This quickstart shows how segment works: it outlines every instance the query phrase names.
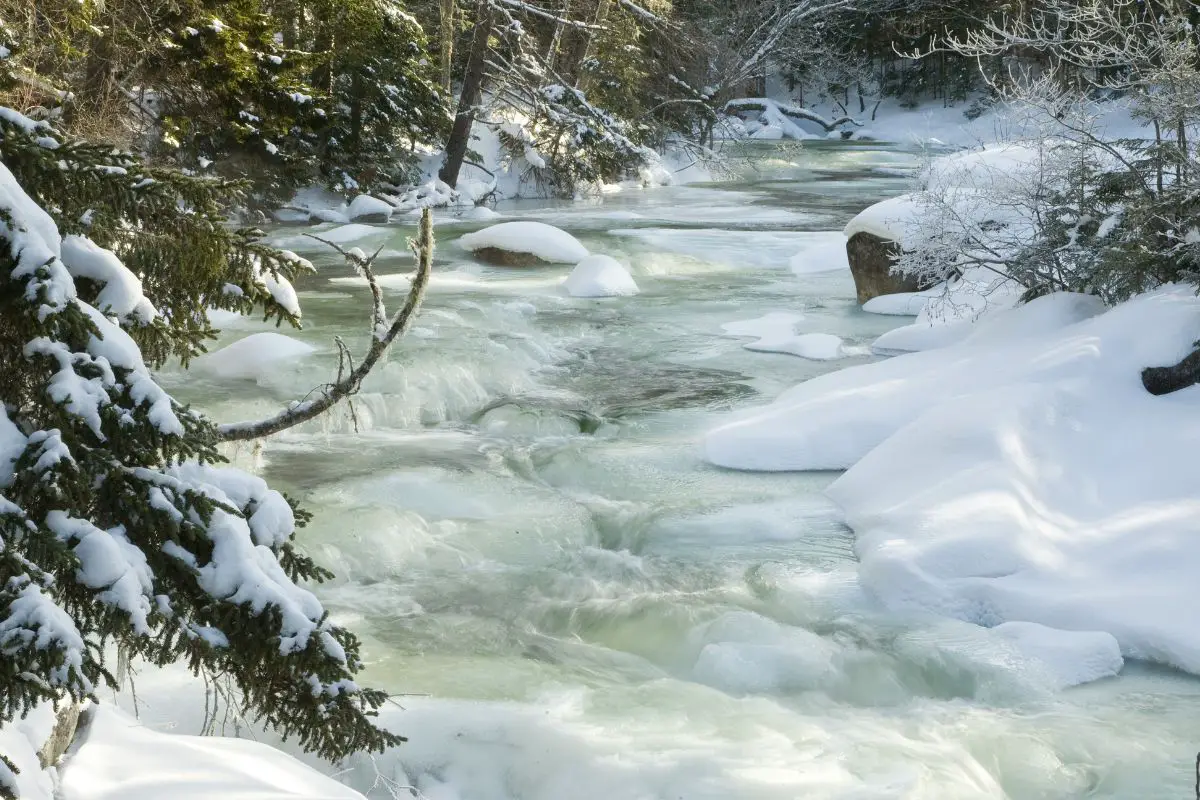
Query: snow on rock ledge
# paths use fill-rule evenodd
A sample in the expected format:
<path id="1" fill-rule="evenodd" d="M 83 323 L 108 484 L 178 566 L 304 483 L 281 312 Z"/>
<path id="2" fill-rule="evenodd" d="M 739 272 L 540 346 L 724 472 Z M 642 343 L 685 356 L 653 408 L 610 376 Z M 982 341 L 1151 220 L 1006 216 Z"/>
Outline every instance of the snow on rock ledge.
<path id="1" fill-rule="evenodd" d="M 250 335 L 218 350 L 198 357 L 193 363 L 193 367 L 199 371 L 225 379 L 252 379 L 260 377 L 277 364 L 294 361 L 315 351 L 314 347 L 304 342 L 282 334 L 271 332 L 263 332 Z"/>
<path id="2" fill-rule="evenodd" d="M 583 298 L 625 296 L 636 295 L 639 291 L 638 286 L 630 274 L 621 263 L 606 255 L 596 254 L 587 256 L 580 261 L 563 283 L 563 287 L 571 296 Z"/>
<path id="3" fill-rule="evenodd" d="M 1189 286 L 1143 295 L 1101 315 L 1074 322 L 1070 309 L 1080 306 L 1078 297 L 1051 295 L 994 318 L 963 343 L 824 375 L 788 391 L 777 402 L 710 433 L 704 446 L 714 463 L 745 469 L 850 469 L 827 490 L 855 532 L 862 587 L 889 608 L 935 613 L 990 627 L 1016 620 L 1069 631 L 1101 631 L 1115 636 L 1125 657 L 1152 660 L 1200 675 L 1200 635 L 1190 610 L 1200 601 L 1200 550 L 1194 546 L 1200 535 L 1200 386 L 1157 399 L 1142 389 L 1139 372 L 1144 366 L 1174 363 L 1200 338 L 1200 300 Z"/>
<path id="4" fill-rule="evenodd" d="M 573 235 L 554 227 L 540 222 L 520 221 L 502 223 L 465 235 L 459 239 L 461 246 L 480 258 L 507 266 L 527 266 L 538 262 L 572 264 L 577 264 L 589 255 L 588 251 Z"/>
<path id="5" fill-rule="evenodd" d="M 284 800 L 291 797 L 312 800 L 364 800 L 362 795 L 268 745 L 243 739 L 181 735 L 157 732 L 143 727 L 131 717 L 106 705 L 96 706 L 78 751 L 69 756 L 61 770 L 61 797 L 65 800 L 226 800 Z"/>

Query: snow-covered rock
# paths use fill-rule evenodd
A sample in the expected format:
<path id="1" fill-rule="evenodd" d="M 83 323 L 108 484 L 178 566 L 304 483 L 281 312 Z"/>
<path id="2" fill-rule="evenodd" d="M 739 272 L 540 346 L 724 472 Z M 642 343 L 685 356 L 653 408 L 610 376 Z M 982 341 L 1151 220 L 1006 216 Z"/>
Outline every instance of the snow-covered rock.
<path id="1" fill-rule="evenodd" d="M 250 335 L 216 351 L 202 355 L 193 361 L 193 368 L 205 373 L 227 379 L 252 379 L 261 376 L 273 367 L 300 359 L 316 351 L 311 345 L 288 336 L 273 332 L 263 332 Z"/>
<path id="2" fill-rule="evenodd" d="M 990 627 L 1007 622 L 1029 622 L 1067 631 L 1111 633 L 1126 657 L 1152 660 L 1200 674 L 1200 636 L 1190 610 L 1200 601 L 1200 550 L 1194 546 L 1200 531 L 1200 386 L 1154 398 L 1140 384 L 1142 367 L 1177 362 L 1200 337 L 1200 300 L 1189 286 L 1142 295 L 1106 313 L 1088 317 L 1095 306 L 1074 296 L 1048 296 L 987 320 L 975 335 L 957 344 L 824 375 L 793 388 L 767 408 L 748 412 L 709 434 L 704 445 L 710 461 L 733 468 L 777 470 L 849 468 L 827 491 L 855 532 L 862 587 L 889 608 L 939 614 Z M 1098 639 L 1065 659 L 1097 664 L 1095 675 L 1110 671 L 1116 661 Z M 1050 634 L 1010 628 L 1019 646 L 1045 651 Z"/>
<path id="3" fill-rule="evenodd" d="M 389 221 L 394 209 L 392 205 L 384 201 L 366 194 L 361 194 L 353 198 L 348 208 L 347 215 L 351 221 L 369 223 L 385 223 Z"/>
<path id="4" fill-rule="evenodd" d="M 518 265 L 537 262 L 576 264 L 589 255 L 588 250 L 572 235 L 562 230 L 540 222 L 521 221 L 501 223 L 466 235 L 459 240 L 462 247 L 481 258 L 496 261 L 506 265 Z"/>
<path id="5" fill-rule="evenodd" d="M 60 771 L 62 800 L 229 800 L 284 800 L 289 797 L 310 800 L 364 800 L 363 795 L 270 746 L 246 739 L 181 735 L 154 731 L 140 725 L 135 719 L 112 707 L 100 705 L 93 709 L 91 720 L 76 751 L 65 762 Z"/>
<path id="6" fill-rule="evenodd" d="M 349 214 L 343 209 L 329 208 L 316 208 L 311 210 L 309 218 L 309 222 L 316 224 L 325 223 L 345 224 L 350 222 Z"/>
<path id="7" fill-rule="evenodd" d="M 486 206 L 473 206 L 461 212 L 460 219 L 464 221 L 472 221 L 476 222 L 496 220 L 502 218 L 501 214 Z"/>
<path id="8" fill-rule="evenodd" d="M 609 256 L 601 254 L 593 254 L 582 259 L 563 282 L 563 287 L 571 296 L 583 298 L 625 296 L 637 294 L 639 290 L 633 278 L 622 264 Z"/>

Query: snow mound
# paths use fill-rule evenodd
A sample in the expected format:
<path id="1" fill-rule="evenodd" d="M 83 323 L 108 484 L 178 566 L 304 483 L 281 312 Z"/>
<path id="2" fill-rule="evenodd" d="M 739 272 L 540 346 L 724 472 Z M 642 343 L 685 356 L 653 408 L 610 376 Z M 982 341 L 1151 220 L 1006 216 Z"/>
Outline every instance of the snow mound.
<path id="1" fill-rule="evenodd" d="M 474 206 L 462 212 L 460 219 L 464 221 L 491 221 L 496 219 L 503 218 L 501 214 L 485 206 Z"/>
<path id="2" fill-rule="evenodd" d="M 792 272 L 798 275 L 845 270 L 849 270 L 849 262 L 844 238 L 835 232 L 816 240 L 812 246 L 807 247 L 791 258 L 790 265 Z"/>
<path id="3" fill-rule="evenodd" d="M 347 215 L 351 221 L 364 221 L 380 223 L 387 223 L 390 219 L 395 207 L 384 201 L 366 194 L 362 194 L 353 198 L 348 208 Z"/>
<path id="4" fill-rule="evenodd" d="M 562 230 L 540 222 L 521 221 L 501 223 L 466 235 L 459 240 L 462 247 L 472 252 L 493 249 L 512 253 L 529 254 L 542 261 L 553 263 L 576 264 L 589 255 L 588 250 L 572 235 Z"/>
<path id="5" fill-rule="evenodd" d="M 193 367 L 205 373 L 227 379 L 253 379 L 261 376 L 274 366 L 299 359 L 314 352 L 315 348 L 304 342 L 285 335 L 273 332 L 263 332 L 250 335 L 216 351 L 201 356 L 193 361 Z"/>
<path id="6" fill-rule="evenodd" d="M 565 280 L 563 286 L 572 297 L 600 297 L 627 296 L 637 294 L 639 290 L 633 278 L 621 263 L 606 255 L 594 254 L 583 258 Z"/>
<path id="7" fill-rule="evenodd" d="M 167 734 L 149 730 L 121 711 L 102 705 L 95 707 L 81 746 L 61 767 L 61 796 L 66 800 L 211 800 L 281 800 L 285 798 L 304 798 L 308 800 L 363 800 L 363 795 L 268 745 L 244 739 Z"/>
<path id="8" fill-rule="evenodd" d="M 986 326 L 960 343 L 818 377 L 788 391 L 769 407 L 747 413 L 707 435 L 706 454 L 713 463 L 744 469 L 849 469 L 827 491 L 855 533 L 862 586 L 891 610 L 930 612 L 989 627 L 1006 622 L 1030 622 L 1067 631 L 1103 632 L 1115 637 L 1125 657 L 1150 660 L 1200 674 L 1200 636 L 1190 611 L 1200 599 L 1200 550 L 1193 545 L 1200 535 L 1200 386 L 1155 398 L 1141 387 L 1140 372 L 1145 366 L 1176 363 L 1200 337 L 1200 300 L 1191 287 L 1171 287 L 1134 299 L 1103 314 L 1087 317 L 1096 306 L 1073 295 L 1045 297 L 986 321 Z M 1093 674 L 1116 662 L 1094 640 L 1086 645 Z M 1048 636 L 1017 628 L 1018 645 L 1044 649 Z M 1080 662 L 1077 652 L 1062 659 Z"/>
<path id="9" fill-rule="evenodd" d="M 808 333 L 775 340 L 766 339 L 744 345 L 746 349 L 761 352 L 774 352 L 795 355 L 805 359 L 822 361 L 839 359 L 849 355 L 840 337 L 831 334 L 817 333 Z"/>
<path id="10" fill-rule="evenodd" d="M 915 316 L 920 313 L 929 297 L 926 292 L 916 292 L 912 293 L 900 293 L 881 295 L 871 299 L 862 305 L 862 311 L 869 313 L 893 316 Z"/>

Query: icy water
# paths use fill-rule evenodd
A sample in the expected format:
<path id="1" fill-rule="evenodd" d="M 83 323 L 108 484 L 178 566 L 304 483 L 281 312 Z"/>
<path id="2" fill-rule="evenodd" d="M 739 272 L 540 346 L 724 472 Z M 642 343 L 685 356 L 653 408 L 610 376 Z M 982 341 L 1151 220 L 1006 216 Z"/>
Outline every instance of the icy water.
<path id="1" fill-rule="evenodd" d="M 819 146 L 764 152 L 738 181 L 607 195 L 576 203 L 520 202 L 498 207 L 507 218 L 542 220 L 572 231 L 591 249 L 630 261 L 642 295 L 602 301 L 568 299 L 556 288 L 567 268 L 504 270 L 474 265 L 454 240 L 481 225 L 441 220 L 436 275 L 418 326 L 347 412 L 269 441 L 261 454 L 239 454 L 316 514 L 301 543 L 340 577 L 318 591 L 339 620 L 361 634 L 369 666 L 364 679 L 403 696 L 389 718 L 411 743 L 342 775 L 368 796 L 464 800 L 780 800 L 784 798 L 1191 798 L 1195 753 L 1200 744 L 1200 682 L 1181 674 L 1130 664 L 1119 678 L 1058 693 L 1032 669 L 983 643 L 971 627 L 943 620 L 896 616 L 878 607 L 857 587 L 853 536 L 821 493 L 835 474 L 749 475 L 713 469 L 699 458 L 701 435 L 732 409 L 765 402 L 790 385 L 866 358 L 827 363 L 746 351 L 720 325 L 778 311 L 803 314 L 802 331 L 834 333 L 860 346 L 902 321 L 860 312 L 848 272 L 795 276 L 787 262 L 871 202 L 903 192 L 917 155 L 883 147 Z M 299 283 L 307 327 L 295 335 L 319 351 L 258 381 L 167 375 L 172 390 L 224 420 L 261 416 L 331 376 L 337 335 L 361 353 L 369 300 L 364 285 L 336 260 L 286 229 L 278 234 L 318 263 L 320 273 Z M 403 249 L 411 224 L 358 230 L 363 248 L 384 244 L 389 304 L 400 306 L 412 262 Z M 239 321 L 223 337 L 230 342 L 262 327 Z"/>

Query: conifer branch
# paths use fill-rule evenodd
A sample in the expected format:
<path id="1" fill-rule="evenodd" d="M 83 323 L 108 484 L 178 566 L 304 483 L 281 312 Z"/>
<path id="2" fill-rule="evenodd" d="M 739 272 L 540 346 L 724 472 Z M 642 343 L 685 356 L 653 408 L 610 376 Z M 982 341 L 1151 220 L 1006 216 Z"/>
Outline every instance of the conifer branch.
<path id="1" fill-rule="evenodd" d="M 364 380 L 385 354 L 393 342 L 409 331 L 423 300 L 431 272 L 434 246 L 432 215 L 427 207 L 422 214 L 418 238 L 413 245 L 417 258 L 417 267 L 405 305 L 389 324 L 383 314 L 382 294 L 371 266 L 381 250 L 368 258 L 346 252 L 336 245 L 331 245 L 359 268 L 371 287 L 373 300 L 373 321 L 385 323 L 374 325 L 369 349 L 362 362 L 340 380 L 315 390 L 316 397 L 295 404 L 273 416 L 259 421 L 234 423 L 218 426 L 219 438 L 223 441 L 247 441 L 275 434 L 318 417 L 343 400 L 351 397 L 359 391 Z"/>

